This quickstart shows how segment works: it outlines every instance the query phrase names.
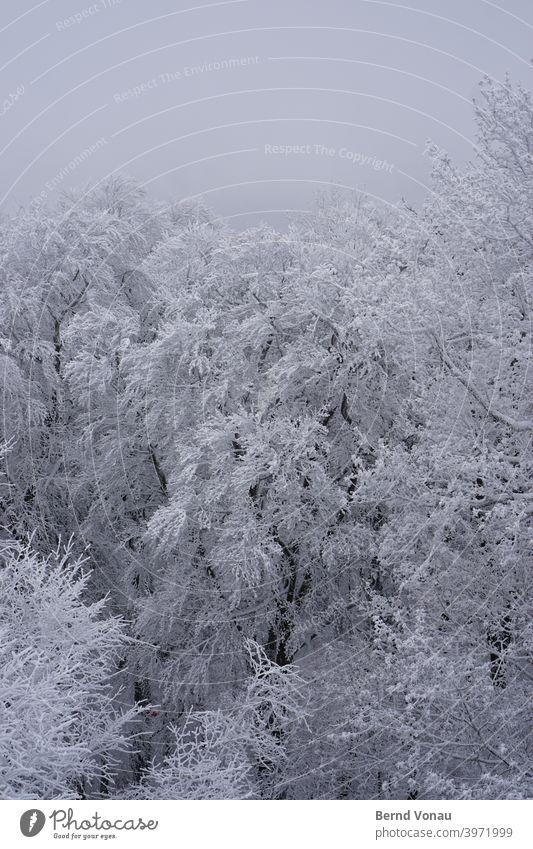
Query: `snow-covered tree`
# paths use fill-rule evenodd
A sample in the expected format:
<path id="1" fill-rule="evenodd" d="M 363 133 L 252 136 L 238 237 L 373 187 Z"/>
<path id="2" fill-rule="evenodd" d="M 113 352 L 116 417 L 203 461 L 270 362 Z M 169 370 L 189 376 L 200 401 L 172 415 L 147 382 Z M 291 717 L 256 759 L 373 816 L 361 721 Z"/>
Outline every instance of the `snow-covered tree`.
<path id="1" fill-rule="evenodd" d="M 434 186 L 423 208 L 376 206 L 360 194 L 325 193 L 311 212 L 296 217 L 285 234 L 262 225 L 238 234 L 219 224 L 201 204 L 152 205 L 132 182 L 112 178 L 93 191 L 65 198 L 56 210 L 29 209 L 0 225 L 0 290 L 1 442 L 9 447 L 0 486 L 0 524 L 7 539 L 5 581 L 19 563 L 33 592 L 16 595 L 55 610 L 52 594 L 71 560 L 45 554 L 74 533 L 75 556 L 88 546 L 92 576 L 80 579 L 77 559 L 64 589 L 64 621 L 85 622 L 101 665 L 84 664 L 97 692 L 115 693 L 102 683 L 120 652 L 120 702 L 157 705 L 142 713 L 133 754 L 122 759 L 122 794 L 180 798 L 492 798 L 527 795 L 531 776 L 526 714 L 532 640 L 528 575 L 531 568 L 531 294 L 533 243 L 529 234 L 533 204 L 533 106 L 528 92 L 486 80 L 475 113 L 479 132 L 474 163 L 459 172 L 433 143 L 426 150 L 434 160 Z M 114 755 L 103 731 L 105 747 L 71 758 L 79 793 L 106 786 Z M 99 725 L 90 709 L 107 704 L 103 697 L 75 707 L 76 724 Z M 117 620 L 100 618 L 100 599 L 107 594 L 110 613 L 127 621 L 127 643 L 122 643 Z M 67 681 L 72 655 L 62 642 L 56 653 Z M 12 687 L 23 675 L 22 654 L 7 667 Z M 45 793 L 46 776 L 32 794 Z M 34 738 L 22 729 L 16 740 Z"/>
<path id="2" fill-rule="evenodd" d="M 0 544 L 0 724 L 0 797 L 5 798 L 80 798 L 111 792 L 121 756 L 132 744 L 137 710 L 131 707 L 124 709 L 113 681 L 125 644 L 124 630 L 119 619 L 103 616 L 104 602 L 84 604 L 83 593 L 88 577 L 83 571 L 83 562 L 72 558 L 67 546 L 45 559 L 19 543 L 5 541 Z"/>
<path id="3" fill-rule="evenodd" d="M 268 659 L 262 647 L 252 641 L 246 641 L 244 649 L 245 660 L 250 670 L 245 688 L 233 699 L 224 698 L 221 709 L 207 711 L 189 711 L 180 725 L 171 727 L 173 737 L 171 754 L 161 763 L 154 763 L 144 774 L 138 787 L 128 788 L 127 795 L 137 798 L 185 799 L 284 798 L 287 787 L 287 767 L 294 755 L 302 730 L 307 731 L 306 685 L 293 666 L 279 666 Z"/>

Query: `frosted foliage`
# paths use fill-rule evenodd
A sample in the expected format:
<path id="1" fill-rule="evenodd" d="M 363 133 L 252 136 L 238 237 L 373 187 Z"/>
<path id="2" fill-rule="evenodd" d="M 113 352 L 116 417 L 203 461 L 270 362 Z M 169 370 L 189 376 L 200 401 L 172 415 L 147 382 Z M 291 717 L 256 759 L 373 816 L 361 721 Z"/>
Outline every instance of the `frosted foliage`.
<path id="1" fill-rule="evenodd" d="M 2 686 L 1 793 L 6 797 L 342 799 L 515 798 L 531 795 L 531 532 L 532 500 L 531 285 L 533 277 L 533 106 L 526 90 L 484 80 L 475 110 L 478 136 L 474 161 L 459 171 L 433 140 L 425 148 L 433 163 L 433 190 L 420 210 L 402 203 L 387 209 L 360 193 L 325 192 L 310 212 L 296 216 L 285 233 L 263 225 L 239 233 L 219 223 L 202 203 L 155 204 L 128 180 L 112 178 L 93 190 L 65 197 L 55 209 L 34 206 L 0 222 L 0 329 L 2 474 L 0 478 Z M 68 555 L 59 540 L 72 539 Z"/>
<path id="2" fill-rule="evenodd" d="M 81 561 L 73 559 L 67 548 L 43 559 L 26 546 L 15 543 L 5 543 L 0 546 L 0 712 L 2 731 L 0 743 L 0 794 L 2 798 L 76 798 L 100 782 L 112 783 L 117 756 L 127 748 L 135 709 L 122 710 L 118 704 L 112 678 L 117 660 L 124 648 L 123 628 L 117 618 L 103 618 L 103 603 L 85 604 L 82 598 L 88 577 L 83 574 Z"/>

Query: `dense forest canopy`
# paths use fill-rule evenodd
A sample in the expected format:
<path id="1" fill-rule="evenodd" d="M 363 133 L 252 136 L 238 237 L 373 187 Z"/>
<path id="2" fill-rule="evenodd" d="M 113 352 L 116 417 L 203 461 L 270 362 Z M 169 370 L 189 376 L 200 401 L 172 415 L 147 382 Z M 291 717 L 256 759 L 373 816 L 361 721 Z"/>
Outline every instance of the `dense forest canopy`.
<path id="1" fill-rule="evenodd" d="M 533 273 L 533 107 L 529 92 L 485 80 L 475 110 L 478 132 L 475 160 L 459 173 L 437 145 L 427 147 L 434 161 L 433 185 L 423 209 L 373 205 L 363 194 L 326 193 L 310 213 L 296 217 L 284 233 L 263 226 L 238 233 L 221 224 L 201 203 L 154 204 L 129 180 L 111 177 L 90 191 L 64 197 L 54 210 L 35 204 L 0 223 L 0 343 L 2 410 L 0 501 L 0 717 L 0 793 L 3 798 L 517 798 L 532 795 L 528 703 L 532 680 L 531 570 L 531 285 Z"/>

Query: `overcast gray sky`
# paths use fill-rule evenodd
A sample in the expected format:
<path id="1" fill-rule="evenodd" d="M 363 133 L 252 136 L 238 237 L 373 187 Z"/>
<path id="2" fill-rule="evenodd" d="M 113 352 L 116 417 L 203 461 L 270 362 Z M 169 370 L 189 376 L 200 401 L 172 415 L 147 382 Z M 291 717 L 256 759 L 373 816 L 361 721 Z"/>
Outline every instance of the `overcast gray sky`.
<path id="1" fill-rule="evenodd" d="M 533 4 L 530 0 L 413 0 L 406 4 L 392 0 L 232 0 L 207 3 L 200 0 L 57 0 L 4 2 L 0 9 L 0 180 L 1 207 L 7 211 L 37 196 L 52 202 L 62 188 L 96 182 L 112 172 L 122 172 L 145 184 L 153 196 L 166 199 L 202 194 L 216 213 L 240 228 L 264 220 L 281 227 L 286 217 L 282 210 L 308 208 L 320 186 L 330 183 L 362 189 L 390 203 L 402 195 L 418 203 L 426 190 L 430 162 L 423 152 L 428 136 L 460 162 L 468 157 L 474 140 L 471 102 L 483 73 L 501 80 L 508 70 L 512 79 L 532 88 Z"/>

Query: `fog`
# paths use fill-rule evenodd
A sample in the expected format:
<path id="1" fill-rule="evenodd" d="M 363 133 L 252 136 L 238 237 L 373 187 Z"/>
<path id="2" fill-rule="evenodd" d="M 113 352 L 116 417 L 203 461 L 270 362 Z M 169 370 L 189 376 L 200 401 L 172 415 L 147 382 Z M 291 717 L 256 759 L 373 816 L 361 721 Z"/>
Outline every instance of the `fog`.
<path id="1" fill-rule="evenodd" d="M 502 80 L 506 73 L 529 88 L 532 70 L 530 60 L 533 11 L 528 0 L 508 0 L 502 3 L 427 0 L 411 6 L 397 2 L 332 0 L 328 3 L 233 0 L 222 2 L 101 0 L 91 3 L 46 0 L 3 5 L 0 14 L 2 63 L 1 204 L 6 211 L 37 197 L 52 202 L 59 192 L 69 187 L 96 183 L 112 172 L 123 172 L 144 184 L 153 196 L 164 199 L 203 194 L 208 204 L 239 228 L 265 220 L 283 227 L 287 210 L 307 208 L 324 183 L 359 188 L 390 203 L 402 196 L 417 204 L 424 195 L 430 168 L 425 151 L 428 137 L 460 162 L 469 157 L 474 140 L 471 101 L 483 74 Z"/>

